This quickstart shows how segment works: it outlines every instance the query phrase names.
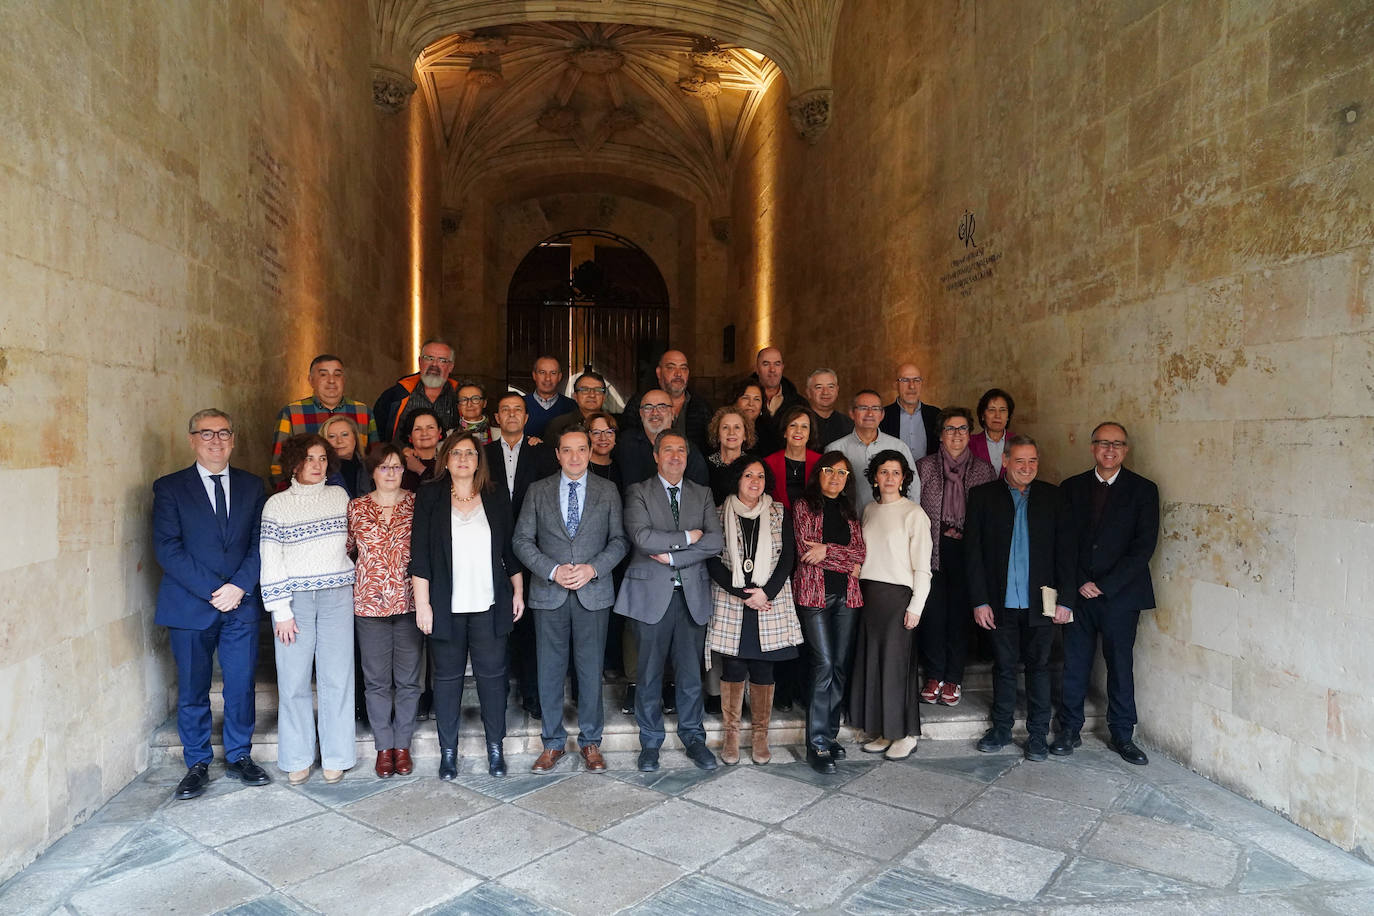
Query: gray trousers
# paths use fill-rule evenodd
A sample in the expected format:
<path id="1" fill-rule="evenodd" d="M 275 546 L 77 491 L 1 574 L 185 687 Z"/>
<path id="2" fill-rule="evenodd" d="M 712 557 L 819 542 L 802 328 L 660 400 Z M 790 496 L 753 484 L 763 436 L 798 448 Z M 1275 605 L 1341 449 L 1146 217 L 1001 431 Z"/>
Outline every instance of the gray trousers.
<path id="1" fill-rule="evenodd" d="M 578 683 L 578 705 L 579 747 L 600 744 L 604 725 L 602 670 L 610 612 L 609 608 L 585 609 L 575 593 L 571 592 L 559 608 L 533 609 L 538 663 L 538 679 L 542 717 L 542 741 L 545 748 L 564 749 L 567 733 L 563 720 L 565 682 L 570 646 Z"/>
<path id="2" fill-rule="evenodd" d="M 423 635 L 416 625 L 416 614 L 410 613 L 387 617 L 355 617 L 356 637 L 361 657 L 368 720 L 372 728 L 376 750 L 408 749 L 415 729 L 415 720 L 420 692 Z"/>
<path id="3" fill-rule="evenodd" d="M 354 627 L 352 586 L 292 593 L 292 612 L 299 632 L 290 646 L 274 639 L 279 695 L 278 722 L 278 766 L 287 773 L 309 768 L 316 758 L 316 718 L 311 688 L 312 666 L 315 670 L 318 699 L 318 733 L 321 764 L 325 769 L 346 770 L 355 765 L 354 684 L 353 644 Z"/>
<path id="4" fill-rule="evenodd" d="M 675 695 L 678 713 L 677 734 L 684 744 L 706 740 L 703 722 L 704 706 L 701 675 L 706 626 L 694 623 L 681 590 L 675 589 L 666 613 L 657 623 L 633 622 L 638 635 L 638 687 L 636 695 L 636 714 L 642 748 L 659 748 L 666 735 L 662 707 L 662 693 L 665 670 L 670 661 L 675 669 Z"/>

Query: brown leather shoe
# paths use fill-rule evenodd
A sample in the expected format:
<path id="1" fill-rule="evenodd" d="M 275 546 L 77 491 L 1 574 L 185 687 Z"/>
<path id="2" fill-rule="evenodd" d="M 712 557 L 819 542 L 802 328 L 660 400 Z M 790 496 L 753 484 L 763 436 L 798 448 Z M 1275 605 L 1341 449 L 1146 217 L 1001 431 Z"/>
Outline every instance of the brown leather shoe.
<path id="1" fill-rule="evenodd" d="M 396 774 L 404 776 L 409 775 L 413 772 L 413 763 L 409 748 L 399 748 L 394 750 L 394 770 Z"/>
<path id="2" fill-rule="evenodd" d="M 607 768 L 604 758 L 596 745 L 587 745 L 581 749 L 581 755 L 584 760 L 586 770 L 590 772 L 604 772 Z"/>
<path id="3" fill-rule="evenodd" d="M 565 750 L 549 748 L 544 750 L 532 766 L 531 771 L 535 773 L 546 773 L 551 772 L 556 765 L 566 754 Z"/>
<path id="4" fill-rule="evenodd" d="M 389 778 L 395 774 L 395 749 L 378 750 L 375 766 L 375 772 L 379 778 Z"/>

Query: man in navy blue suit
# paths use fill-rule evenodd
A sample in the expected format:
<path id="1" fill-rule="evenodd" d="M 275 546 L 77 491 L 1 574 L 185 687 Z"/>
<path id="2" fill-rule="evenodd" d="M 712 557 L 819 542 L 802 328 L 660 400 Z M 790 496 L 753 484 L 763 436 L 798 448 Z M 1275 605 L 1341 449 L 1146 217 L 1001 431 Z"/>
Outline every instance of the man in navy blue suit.
<path id="1" fill-rule="evenodd" d="M 1159 530 L 1159 493 L 1155 483 L 1121 466 L 1129 448 L 1128 432 L 1120 423 L 1109 421 L 1098 424 L 1090 438 L 1095 467 L 1063 482 L 1061 488 L 1076 535 L 1075 585 L 1080 599 L 1075 617 L 1064 629 L 1063 690 L 1059 714 L 1059 732 L 1049 751 L 1058 756 L 1068 756 L 1081 742 L 1079 733 L 1084 721 L 1084 704 L 1099 637 L 1105 659 L 1110 747 L 1130 764 L 1147 765 L 1147 756 L 1133 741 L 1136 713 L 1133 676 L 1133 650 L 1140 611 L 1156 607 L 1148 563 L 1156 547 Z"/>
<path id="2" fill-rule="evenodd" d="M 212 756 L 210 690 L 214 656 L 217 650 L 223 677 L 224 720 L 223 733 L 227 775 L 250 785 L 266 785 L 271 778 L 250 756 L 255 719 L 254 680 L 262 606 L 258 592 L 260 518 L 265 498 L 264 482 L 256 475 L 228 466 L 235 440 L 230 416 L 214 408 L 199 411 L 190 418 L 188 439 L 197 459 L 191 466 L 154 482 L 154 536 L 156 557 L 163 570 L 156 610 L 156 623 L 167 627 L 178 674 L 178 727 L 188 771 L 175 790 L 175 799 L 191 799 L 205 793 Z"/>

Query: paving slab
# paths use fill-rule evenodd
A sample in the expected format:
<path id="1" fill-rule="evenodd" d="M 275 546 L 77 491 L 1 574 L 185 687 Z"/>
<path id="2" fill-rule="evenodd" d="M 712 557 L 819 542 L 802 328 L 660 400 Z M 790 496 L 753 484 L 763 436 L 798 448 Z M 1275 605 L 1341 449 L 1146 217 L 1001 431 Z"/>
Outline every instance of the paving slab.
<path id="1" fill-rule="evenodd" d="M 1005 789 L 1024 791 L 1092 808 L 1107 809 L 1133 784 L 1124 774 L 1092 767 L 1079 765 L 1076 754 L 1067 761 L 1054 763 L 1017 765 L 997 781 L 998 786 Z"/>
<path id="2" fill-rule="evenodd" d="M 393 837 L 334 813 L 323 813 L 316 816 L 284 825 L 218 847 L 220 853 L 249 873 L 259 877 L 276 887 L 301 883 L 318 874 L 371 855 L 397 843 Z"/>
<path id="3" fill-rule="evenodd" d="M 986 783 L 992 783 L 1003 777 L 1007 772 L 1021 764 L 1021 760 L 1001 755 L 976 754 L 972 755 L 950 756 L 921 755 L 919 753 L 903 761 L 906 765 L 932 769 L 941 772 L 953 773 Z"/>
<path id="4" fill-rule="evenodd" d="M 730 916 L 784 916 L 794 911 L 790 908 L 701 875 L 691 875 L 669 886 L 630 911 L 631 916 Z"/>
<path id="5" fill-rule="evenodd" d="M 256 899 L 223 911 L 217 916 L 313 916 L 313 911 L 279 893 Z"/>
<path id="6" fill-rule="evenodd" d="M 216 846 L 244 836 L 320 813 L 325 808 L 303 795 L 277 784 L 259 787 L 252 787 L 212 797 L 208 795 L 160 809 L 157 816 L 165 823 L 183 831 L 205 845 Z"/>
<path id="7" fill-rule="evenodd" d="M 597 916 L 629 907 L 651 896 L 684 874 L 678 867 L 600 837 L 588 836 L 562 849 L 555 855 L 546 856 L 506 875 L 501 880 L 502 884 L 536 901 L 565 910 L 578 916 Z"/>
<path id="8" fill-rule="evenodd" d="M 358 820 L 401 839 L 408 840 L 498 805 L 499 801 L 457 785 L 432 777 L 394 786 L 384 793 L 375 794 L 338 808 L 339 813 Z"/>
<path id="9" fill-rule="evenodd" d="M 844 904 L 843 912 L 857 916 L 878 916 L 882 914 L 904 914 L 929 911 L 948 912 L 989 911 L 1014 904 L 1010 899 L 986 893 L 958 884 L 939 880 L 930 875 L 901 867 L 895 867 L 884 872 L 857 892 Z"/>
<path id="10" fill-rule="evenodd" d="M 185 833 L 154 819 L 133 831 L 116 850 L 91 872 L 88 883 L 93 886 L 118 877 L 132 870 L 167 862 L 194 854 L 205 848 Z"/>
<path id="11" fill-rule="evenodd" d="M 448 861 L 459 864 L 465 869 L 488 878 L 499 876 L 552 851 L 568 845 L 586 834 L 581 831 L 541 815 L 510 806 L 499 806 L 477 814 L 423 836 L 414 841 L 414 845 Z"/>
<path id="12" fill-rule="evenodd" d="M 436 907 L 425 912 L 425 916 L 542 916 L 553 911 L 498 884 L 486 882 Z"/>
<path id="13" fill-rule="evenodd" d="M 696 787 L 685 795 L 688 800 L 764 823 L 778 823 L 823 796 L 825 791 L 813 786 L 772 773 L 764 773 L 761 767 L 736 770 Z"/>
<path id="14" fill-rule="evenodd" d="M 665 860 L 685 868 L 695 869 L 727 853 L 764 830 L 762 825 L 727 813 L 677 798 L 672 798 L 662 804 L 639 813 L 603 831 L 601 835 L 631 848 Z"/>
<path id="15" fill-rule="evenodd" d="M 839 788 L 871 771 L 881 762 L 870 756 L 860 756 L 861 752 L 856 751 L 855 755 L 837 764 L 837 772 L 833 774 L 822 774 L 815 771 L 804 759 L 792 762 L 781 761 L 767 765 L 766 771 L 773 774 L 786 776 L 826 790 Z"/>
<path id="16" fill-rule="evenodd" d="M 895 858 L 910 849 L 936 825 L 937 820 L 915 812 L 861 798 L 832 795 L 826 797 L 785 821 L 780 825 L 786 830 L 881 861 Z"/>
<path id="17" fill-rule="evenodd" d="M 516 806 L 548 816 L 586 831 L 597 832 L 614 823 L 663 801 L 663 796 L 651 790 L 608 778 L 603 774 L 589 774 L 583 773 L 545 787 L 522 797 L 515 802 Z"/>
<path id="18" fill-rule="evenodd" d="M 1055 850 L 952 824 L 945 824 L 932 833 L 901 861 L 904 867 L 984 892 L 1021 901 L 1031 900 L 1042 890 L 1065 859 L 1064 854 Z"/>
<path id="19" fill-rule="evenodd" d="M 517 774 L 513 762 L 508 761 L 508 766 L 512 768 L 512 774 L 505 777 L 494 777 L 485 772 L 470 774 L 460 774 L 454 782 L 458 785 L 500 801 L 507 803 L 571 777 L 572 773 L 570 769 L 563 772 L 541 775 L 527 773 Z M 530 757 L 530 764 L 536 758 Z M 521 769 L 528 770 L 528 764 Z"/>
<path id="20" fill-rule="evenodd" d="M 1144 869 L 1181 880 L 1216 888 L 1226 887 L 1235 879 L 1240 863 L 1241 849 L 1237 844 L 1215 833 L 1196 828 L 1164 823 L 1128 814 L 1113 814 L 1106 818 L 1092 837 L 1084 844 L 1083 851 L 1090 856 Z"/>
<path id="21" fill-rule="evenodd" d="M 1069 851 L 1076 850 L 1082 837 L 1098 823 L 1103 814 L 1099 810 L 1026 793 L 1013 791 L 993 786 L 954 814 L 953 819 L 958 823 L 1054 849 Z"/>
<path id="22" fill-rule="evenodd" d="M 768 833 L 742 849 L 718 860 L 705 870 L 710 875 L 766 899 L 809 910 L 833 908 L 872 867 L 872 861 L 856 855 L 829 848 L 810 840 L 781 833 Z"/>
<path id="23" fill-rule="evenodd" d="M 130 835 L 138 830 L 140 825 L 126 822 L 114 823 L 97 822 L 86 825 L 84 829 L 73 832 L 54 843 L 36 864 L 36 868 L 70 868 L 91 869 L 99 864 Z"/>
<path id="24" fill-rule="evenodd" d="M 1048 900 L 1081 901 L 1108 900 L 1121 898 L 1134 899 L 1147 899 L 1173 895 L 1196 893 L 1201 889 L 1196 885 L 1172 880 L 1157 874 L 1102 860 L 1085 857 L 1073 859 L 1062 871 L 1043 897 Z"/>
<path id="25" fill-rule="evenodd" d="M 9 914 L 46 913 L 53 911 L 67 895 L 88 873 L 81 867 L 39 869 L 31 867 L 16 875 L 0 886 L 0 912 Z"/>
<path id="26" fill-rule="evenodd" d="M 1327 881 L 1374 881 L 1374 866 L 1343 850 L 1316 837 L 1299 827 L 1285 822 L 1271 826 L 1259 826 L 1238 831 L 1244 839 L 1315 878 Z"/>
<path id="27" fill-rule="evenodd" d="M 693 766 L 686 768 L 665 768 L 653 773 L 644 773 L 634 769 L 609 771 L 613 778 L 635 785 L 643 786 L 668 795 L 680 795 L 701 784 L 716 778 L 720 771 L 711 772 L 703 771 Z"/>
<path id="28" fill-rule="evenodd" d="M 960 776 L 917 767 L 885 764 L 844 787 L 845 792 L 937 817 L 946 817 L 986 789 L 986 784 Z"/>
<path id="29" fill-rule="evenodd" d="M 411 913 L 435 906 L 478 884 L 477 877 L 412 847 L 397 846 L 323 873 L 300 884 L 288 885 L 284 890 L 288 895 L 314 909 L 332 916 L 373 916 L 380 911 L 391 913 Z"/>
<path id="30" fill-rule="evenodd" d="M 267 895 L 273 890 L 269 885 L 232 865 L 207 850 L 166 863 L 127 871 L 116 878 L 79 889 L 71 896 L 70 902 L 77 911 L 90 916 L 139 914 L 194 913 L 211 913 Z"/>
<path id="31" fill-rule="evenodd" d="M 1164 822 L 1197 827 L 1210 830 L 1215 826 L 1210 820 L 1187 804 L 1177 800 L 1156 786 L 1148 783 L 1136 783 L 1131 786 L 1118 798 L 1116 807 L 1123 812 Z"/>

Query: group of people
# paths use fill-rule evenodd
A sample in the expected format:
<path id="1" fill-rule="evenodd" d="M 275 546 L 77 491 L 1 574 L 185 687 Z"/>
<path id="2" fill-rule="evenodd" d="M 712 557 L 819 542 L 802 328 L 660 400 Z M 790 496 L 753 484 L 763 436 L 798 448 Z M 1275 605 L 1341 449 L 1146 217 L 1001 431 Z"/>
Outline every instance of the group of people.
<path id="1" fill-rule="evenodd" d="M 1019 666 L 1025 669 L 1027 760 L 1070 755 L 1081 742 L 1084 702 L 1099 640 L 1106 660 L 1110 745 L 1130 763 L 1148 762 L 1135 742 L 1132 652 L 1139 612 L 1154 605 L 1148 565 L 1159 533 L 1156 485 L 1121 466 L 1130 444 L 1124 424 L 1104 421 L 1091 432 L 1092 468 L 1055 486 L 1038 479 L 1038 446 L 1010 429 L 1016 403 L 1008 392 L 990 388 L 974 409 L 925 405 L 918 366 L 898 366 L 892 403 L 870 388 L 852 394 L 845 414 L 835 371 L 816 368 L 800 390 L 786 378 L 780 351 L 760 350 L 753 373 L 716 411 L 690 389 L 687 355 L 670 349 L 656 366 L 657 386 L 633 394 L 620 416 L 606 411 L 607 381 L 588 369 L 565 397 L 557 359 L 536 360 L 530 393 L 504 392 L 490 413 L 482 384 L 453 379 L 453 347 L 434 338 L 421 348 L 419 371 L 388 387 L 372 407 L 346 397 L 343 360 L 323 353 L 310 366 L 311 395 L 282 407 L 273 447 L 271 496 L 256 476 L 231 466 L 234 422 L 216 408 L 195 412 L 187 428 L 196 463 L 154 484 L 154 534 L 163 573 L 156 622 L 168 627 L 178 673 L 178 722 L 187 768 L 177 799 L 204 793 L 211 759 L 209 688 L 215 653 L 223 671 L 225 773 L 255 786 L 271 780 L 251 756 L 259 614 L 271 612 L 279 693 L 279 765 L 293 785 L 307 781 L 317 758 L 327 783 L 355 766 L 355 668 L 360 673 L 380 778 L 413 772 L 410 745 L 423 696 L 432 696 L 443 780 L 455 778 L 461 701 L 468 662 L 477 688 L 490 774 L 508 772 L 502 745 L 512 673 L 526 713 L 541 720 L 542 749 L 532 772 L 551 773 L 567 753 L 565 682 L 571 673 L 583 767 L 603 771 L 603 668 L 620 666 L 628 681 L 623 708 L 640 727 L 639 769 L 656 771 L 671 711 L 687 757 L 701 769 L 717 768 L 703 722 L 708 709 L 722 717 L 721 763 L 738 764 L 747 700 L 753 762 L 767 764 L 772 709 L 804 704 L 807 760 L 820 773 L 833 773 L 847 751 L 838 739 L 842 715 L 863 734 L 862 751 L 902 760 L 918 747 L 922 704 L 959 704 L 973 625 L 986 630 L 995 656 L 992 723 L 976 748 L 991 753 L 1011 743 Z M 1064 631 L 1063 695 L 1052 742 L 1048 658 L 1056 627 Z"/>

